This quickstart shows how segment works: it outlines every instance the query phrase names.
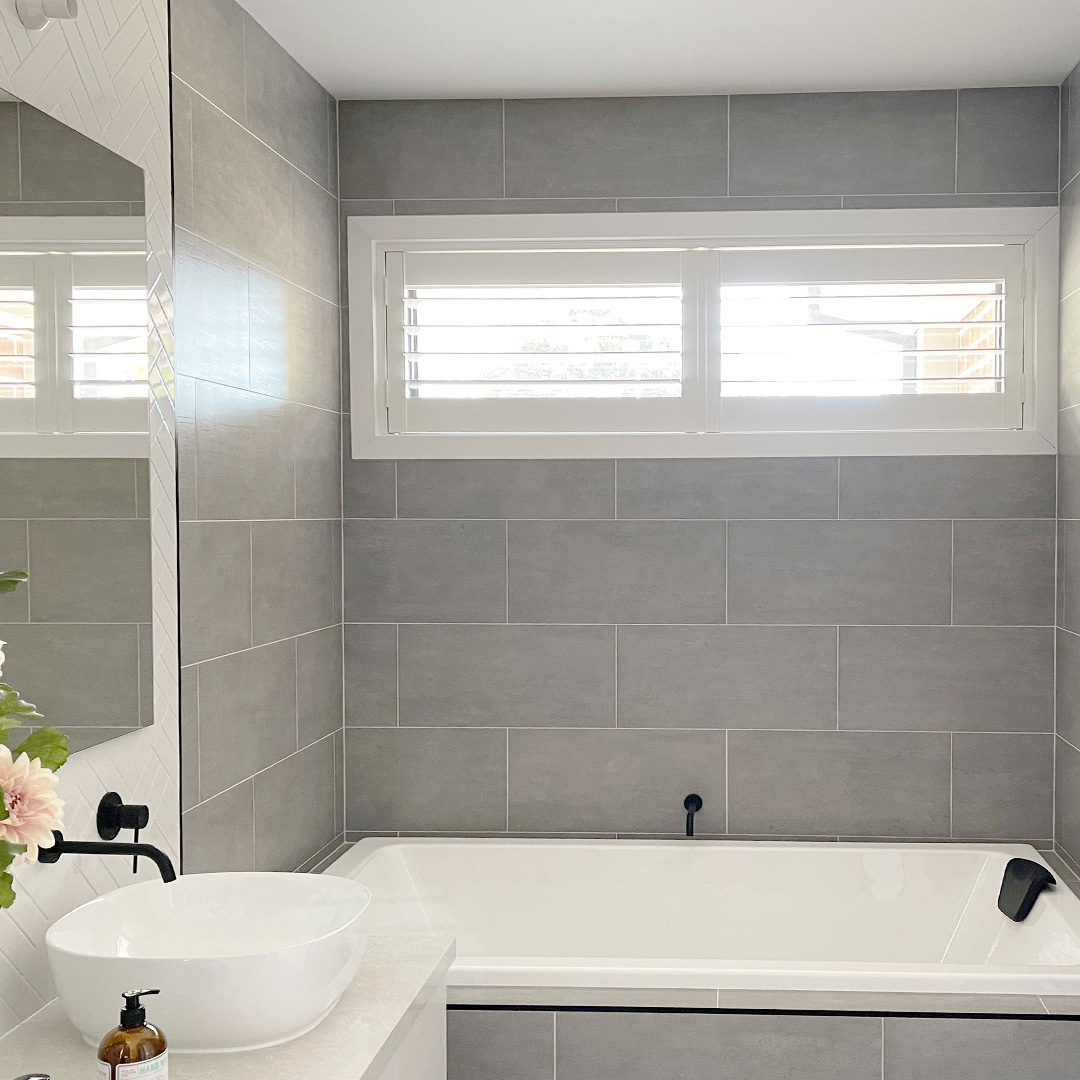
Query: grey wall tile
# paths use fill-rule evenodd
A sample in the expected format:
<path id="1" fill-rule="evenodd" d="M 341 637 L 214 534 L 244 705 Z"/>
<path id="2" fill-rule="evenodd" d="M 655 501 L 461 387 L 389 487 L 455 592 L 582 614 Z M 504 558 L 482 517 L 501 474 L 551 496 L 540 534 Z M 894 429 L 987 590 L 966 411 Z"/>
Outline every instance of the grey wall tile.
<path id="1" fill-rule="evenodd" d="M 27 521 L 21 520 L 0 520 L 0 561 L 6 569 L 17 569 L 26 570 L 29 566 Z M 0 595 L 0 619 L 6 622 L 27 622 L 29 618 L 29 584 L 18 587 L 14 592 Z"/>
<path id="2" fill-rule="evenodd" d="M 455 522 L 351 520 L 344 527 L 346 621 L 500 622 L 506 619 L 506 531 L 503 522 Z"/>
<path id="3" fill-rule="evenodd" d="M 554 1080 L 554 1014 L 550 1012 L 529 1012 L 481 1010 L 452 1010 L 447 1012 L 447 1080 Z"/>
<path id="4" fill-rule="evenodd" d="M 198 692 L 197 667 L 191 666 L 180 669 L 180 761 L 181 811 L 185 812 L 197 805 L 201 800 L 199 780 Z"/>
<path id="5" fill-rule="evenodd" d="M 151 518 L 151 507 L 149 461 L 145 459 L 138 459 L 134 461 L 135 479 L 135 516 L 141 518 Z"/>
<path id="6" fill-rule="evenodd" d="M 723 524 L 711 522 L 648 522 L 530 521 L 509 523 L 509 616 L 514 622 L 581 622 L 585 623 L 654 622 L 724 622 L 724 566 L 725 540 Z"/>
<path id="7" fill-rule="evenodd" d="M 618 517 L 623 518 L 833 518 L 837 516 L 837 460 L 833 458 L 722 458 L 718 459 L 627 459 L 618 462 Z"/>
<path id="8" fill-rule="evenodd" d="M 864 835 L 913 837 L 949 836 L 950 799 L 949 735 L 944 733 L 731 731 L 729 735 L 728 788 L 729 832 L 743 834 Z"/>
<path id="9" fill-rule="evenodd" d="M 341 419 L 340 414 L 293 403 L 291 408 L 295 447 L 295 513 L 298 518 L 341 519 Z"/>
<path id="10" fill-rule="evenodd" d="M 1041 207 L 1058 205 L 1058 197 L 1055 192 L 1037 193 L 908 195 L 842 196 L 843 209 L 874 209 L 998 207 Z"/>
<path id="11" fill-rule="evenodd" d="M 953 735 L 952 766 L 952 836 L 959 837 L 1017 839 L 1051 837 L 1053 830 L 1054 764 L 1054 734 L 957 734 Z"/>
<path id="12" fill-rule="evenodd" d="M 727 97 L 692 97 L 585 98 L 510 100 L 505 103 L 506 194 L 511 196 L 544 197 L 727 195 Z"/>
<path id="13" fill-rule="evenodd" d="M 1058 518 L 1080 519 L 1080 409 L 1073 407 L 1060 410 L 1058 415 Z"/>
<path id="14" fill-rule="evenodd" d="M 1026 1080 L 1060 1080 L 1071 1073 L 1080 1045 L 1080 1029 L 1075 1024 L 1046 1020 L 932 1018 L 928 1019 L 888 1017 L 884 1022 L 884 1080 L 937 1080 L 944 1075 L 956 1080 L 1011 1080 L 1019 1070 Z"/>
<path id="15" fill-rule="evenodd" d="M 151 616 L 150 524 L 144 520 L 88 520 L 31 521 L 29 527 L 30 568 L 33 582 L 30 597 L 30 614 L 33 621 L 72 622 L 150 622 Z"/>
<path id="16" fill-rule="evenodd" d="M 192 226 L 198 234 L 235 253 L 277 272 L 288 273 L 292 259 L 292 168 L 284 159 L 210 104 L 197 97 L 192 102 L 193 209 Z"/>
<path id="17" fill-rule="evenodd" d="M 392 518 L 396 516 L 396 461 L 355 460 L 346 454 L 342 461 L 343 511 L 345 517 L 356 518 Z"/>
<path id="18" fill-rule="evenodd" d="M 338 205 L 335 197 L 295 169 L 292 173 L 292 249 L 291 276 L 296 283 L 330 302 L 339 299 L 338 262 Z"/>
<path id="19" fill-rule="evenodd" d="M 20 198 L 19 141 L 18 102 L 0 102 L 0 200 L 17 202 Z"/>
<path id="20" fill-rule="evenodd" d="M 1080 404 L 1080 288 L 1074 288 L 1060 304 L 1059 364 L 1060 408 L 1066 408 Z M 1063 275 L 1073 263 L 1080 263 L 1080 242 L 1076 246 L 1076 254 L 1072 259 L 1062 259 L 1062 269 Z"/>
<path id="21" fill-rule="evenodd" d="M 1057 573 L 1057 625 L 1075 633 L 1080 633 L 1080 522 L 1064 520 L 1058 522 Z"/>
<path id="22" fill-rule="evenodd" d="M 178 372 L 232 386 L 245 387 L 249 386 L 249 268 L 246 262 L 189 232 L 177 229 L 174 256 L 176 303 L 176 363 Z"/>
<path id="23" fill-rule="evenodd" d="M 841 728 L 897 730 L 1048 731 L 1053 729 L 1054 636 L 1051 628 L 877 627 L 841 627 L 839 654 L 839 723 Z"/>
<path id="24" fill-rule="evenodd" d="M 254 870 L 253 813 L 253 780 L 248 780 L 186 811 L 182 816 L 183 836 L 183 873 L 204 873 Z"/>
<path id="25" fill-rule="evenodd" d="M 0 639 L 7 641 L 4 681 L 16 685 L 23 698 L 34 703 L 49 723 L 65 729 L 81 725 L 139 727 L 139 628 L 135 625 L 105 625 L 5 624 L 0 627 Z"/>
<path id="26" fill-rule="evenodd" d="M 292 414 L 288 404 L 266 396 L 200 381 L 196 389 L 197 409 L 196 447 L 198 512 L 201 519 L 272 519 L 293 517 L 295 510 L 294 474 L 293 470 L 294 438 L 291 422 Z"/>
<path id="27" fill-rule="evenodd" d="M 233 0 L 173 0 L 170 7 L 171 56 L 174 73 L 224 111 L 242 122 L 245 113 L 244 70 L 241 60 L 244 54 L 244 10 Z"/>
<path id="28" fill-rule="evenodd" d="M 557 1014 L 557 1074 L 560 1080 L 651 1080 L 663 1076 L 678 1076 L 679 1080 L 716 1080 L 720 1077 L 737 1077 L 741 1080 L 775 1080 L 781 1076 L 804 1080 L 879 1080 L 881 1073 L 881 1021 L 873 1017 L 774 1016 L 727 1014 L 678 1014 L 615 1012 L 599 1013 L 575 1012 Z"/>
<path id="29" fill-rule="evenodd" d="M 731 99 L 730 126 L 730 193 L 736 195 L 890 194 L 955 191 L 956 94 L 951 91 L 913 91 L 890 93 L 846 93 L 736 96 Z"/>
<path id="30" fill-rule="evenodd" d="M 341 570 L 339 524 L 334 521 L 256 521 L 252 523 L 252 644 L 259 644 L 312 631 L 340 621 L 340 590 Z"/>
<path id="31" fill-rule="evenodd" d="M 1060 231 L 1062 256 L 1061 265 L 1061 296 L 1069 296 L 1080 287 L 1080 257 L 1076 257 L 1080 249 L 1080 184 L 1073 180 L 1062 192 L 1060 198 Z"/>
<path id="32" fill-rule="evenodd" d="M 836 728 L 836 630 L 832 627 L 765 627 L 623 626 L 618 633 L 618 722 L 620 726 L 691 728 Z"/>
<path id="33" fill-rule="evenodd" d="M 946 522 L 896 521 L 784 522 L 735 521 L 728 525 L 728 621 L 735 623 L 948 623 L 950 615 L 950 524 Z"/>
<path id="34" fill-rule="evenodd" d="M 488 197 L 503 196 L 502 143 L 502 101 L 493 100 L 444 100 L 436 101 L 339 101 L 340 193 L 344 199 Z"/>
<path id="35" fill-rule="evenodd" d="M 327 93 L 311 75 L 303 68 L 250 16 L 245 15 L 243 33 L 243 67 L 245 86 L 246 126 L 293 164 L 325 187 L 329 187 L 329 157 L 327 149 Z"/>
<path id="36" fill-rule="evenodd" d="M 140 167 L 48 115 L 21 102 L 19 108 L 21 199 L 31 201 L 53 201 L 142 200 L 144 189 L 143 171 Z"/>
<path id="37" fill-rule="evenodd" d="M 57 459 L 8 458 L 0 460 L 0 489 L 5 494 L 0 512 L 4 518 L 131 518 L 137 516 L 132 459 L 77 458 Z"/>
<path id="38" fill-rule="evenodd" d="M 614 518 L 615 467 L 612 461 L 535 460 L 404 460 L 397 462 L 398 516 L 409 518 Z"/>
<path id="39" fill-rule="evenodd" d="M 340 406 L 340 335 L 339 312 L 335 304 L 299 287 L 263 271 L 252 269 L 250 276 L 249 308 L 250 346 L 250 388 L 265 394 L 328 410 L 338 410 Z"/>
<path id="40" fill-rule="evenodd" d="M 298 637 L 296 641 L 297 661 L 297 715 L 299 746 L 303 748 L 343 726 L 342 688 L 343 684 L 343 661 L 342 628 L 338 625 Z"/>
<path id="41" fill-rule="evenodd" d="M 286 641 L 206 662 L 199 667 L 199 695 L 201 774 L 201 792 L 204 799 L 218 793 L 274 763 L 296 750 L 296 671 L 294 642 Z"/>
<path id="42" fill-rule="evenodd" d="M 954 523 L 953 618 L 954 623 L 1026 625 L 1053 625 L 1055 608 L 1055 521 L 1025 520 L 1021 521 L 958 521 Z"/>
<path id="43" fill-rule="evenodd" d="M 1055 515 L 1055 463 L 1052 455 L 1009 456 L 931 456 L 842 458 L 840 465 L 840 517 L 849 518 L 1047 518 Z"/>
<path id="44" fill-rule="evenodd" d="M 324 739 L 280 761 L 254 778 L 254 866 L 255 870 L 292 872 L 335 838 L 335 756 L 333 738 Z M 303 812 L 298 812 L 297 797 L 303 791 Z"/>
<path id="45" fill-rule="evenodd" d="M 349 728 L 345 730 L 345 756 L 348 785 L 346 809 L 347 829 L 363 831 L 502 831 L 506 823 L 506 734 L 500 730 Z"/>
<path id="46" fill-rule="evenodd" d="M 617 201 L 617 212 L 710 212 L 736 210 L 800 210 L 841 209 L 843 205 L 842 195 L 829 196 L 717 196 L 700 198 L 686 197 L 664 198 L 628 198 L 620 197 Z"/>
<path id="47" fill-rule="evenodd" d="M 1080 635 L 1059 629 L 1057 633 L 1056 670 L 1056 732 L 1075 746 L 1080 746 Z"/>
<path id="48" fill-rule="evenodd" d="M 686 821 L 682 798 L 691 791 L 701 794 L 704 805 L 696 820 L 701 833 L 724 832 L 725 766 L 725 733 L 700 731 L 550 730 L 523 729 L 509 731 L 509 826 L 512 831 L 537 832 L 610 831 L 682 833 Z"/>
<path id="49" fill-rule="evenodd" d="M 1057 191 L 1058 173 L 1059 88 L 1055 86 L 1034 86 L 960 90 L 958 95 L 957 154 L 957 192 Z"/>
<path id="50" fill-rule="evenodd" d="M 1063 187 L 1080 173 L 1080 63 L 1070 74 L 1062 88 L 1062 157 L 1061 186 Z"/>
<path id="51" fill-rule="evenodd" d="M 403 626 L 399 629 L 400 724 L 427 726 L 614 726 L 615 717 L 615 633 L 613 627 L 548 626 Z"/>
<path id="52" fill-rule="evenodd" d="M 191 140 L 193 92 L 187 84 L 174 76 L 170 81 L 172 97 L 172 157 L 173 179 L 173 219 L 176 229 L 192 227 L 192 144 Z M 174 281 L 175 275 L 176 240 L 174 236 Z"/>
<path id="53" fill-rule="evenodd" d="M 344 628 L 344 698 L 345 724 L 352 726 L 397 726 L 397 626 L 385 624 L 346 624 Z"/>
<path id="54" fill-rule="evenodd" d="M 397 216 L 420 215 L 507 214 L 591 213 L 607 213 L 616 211 L 616 200 L 612 198 L 594 198 L 572 199 L 568 198 L 534 199 L 501 198 L 497 199 L 436 199 L 394 200 L 393 213 Z"/>
<path id="55" fill-rule="evenodd" d="M 189 522 L 180 526 L 180 609 L 182 662 L 191 663 L 247 648 L 251 645 L 251 546 L 250 527 L 247 522 Z"/>
<path id="56" fill-rule="evenodd" d="M 1055 840 L 1075 861 L 1080 858 L 1080 750 L 1058 737 L 1055 748 Z"/>

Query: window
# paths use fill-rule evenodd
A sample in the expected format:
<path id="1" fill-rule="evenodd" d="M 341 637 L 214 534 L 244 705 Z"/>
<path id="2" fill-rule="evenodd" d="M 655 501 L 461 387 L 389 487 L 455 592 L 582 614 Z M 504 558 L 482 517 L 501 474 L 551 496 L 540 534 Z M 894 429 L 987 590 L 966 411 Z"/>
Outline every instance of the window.
<path id="1" fill-rule="evenodd" d="M 353 445 L 357 456 L 541 456 L 758 453 L 1049 452 L 1053 447 L 1053 327 L 1045 315 L 1041 326 L 1035 285 L 1056 296 L 1056 210 L 840 212 L 810 214 L 618 215 L 539 218 L 351 219 L 351 281 L 353 322 Z"/>
<path id="2" fill-rule="evenodd" d="M 109 453 L 104 444 L 83 440 L 83 452 L 69 436 L 146 433 L 148 420 L 148 316 L 145 254 L 141 242 L 122 238 L 135 229 L 131 222 L 111 223 L 87 219 L 93 226 L 82 232 L 118 233 L 121 239 L 38 243 L 0 240 L 0 437 L 10 441 L 16 435 L 24 437 L 17 447 L 31 447 L 30 437 L 65 435 L 65 453 Z M 48 219 L 51 230 L 59 233 L 61 219 Z M 28 452 L 42 452 L 40 440 Z M 134 443 L 127 441 L 125 453 L 132 453 Z M 33 219 L 18 219 L 19 226 Z"/>

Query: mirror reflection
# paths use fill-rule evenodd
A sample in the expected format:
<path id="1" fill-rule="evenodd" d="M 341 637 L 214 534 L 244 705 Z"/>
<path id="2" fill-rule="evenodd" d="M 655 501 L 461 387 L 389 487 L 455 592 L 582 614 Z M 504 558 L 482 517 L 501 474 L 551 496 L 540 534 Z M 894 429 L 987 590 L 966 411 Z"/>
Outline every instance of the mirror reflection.
<path id="1" fill-rule="evenodd" d="M 5 642 L 2 678 L 42 715 L 7 736 L 12 747 L 35 726 L 50 724 L 68 733 L 74 751 L 152 724 L 152 667 L 148 405 L 147 278 L 142 169 L 22 101 L 0 98 L 0 571 L 26 570 L 30 580 L 0 597 L 0 638 Z"/>

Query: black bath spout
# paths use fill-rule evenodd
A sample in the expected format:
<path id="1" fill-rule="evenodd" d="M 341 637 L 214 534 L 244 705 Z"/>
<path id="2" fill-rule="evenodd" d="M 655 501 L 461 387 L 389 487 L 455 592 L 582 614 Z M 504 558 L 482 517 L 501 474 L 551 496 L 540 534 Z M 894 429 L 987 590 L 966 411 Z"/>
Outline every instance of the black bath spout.
<path id="1" fill-rule="evenodd" d="M 1010 919 L 1016 922 L 1021 922 L 1028 916 L 1041 892 L 1048 887 L 1056 884 L 1056 878 L 1043 866 L 1033 861 L 1020 858 L 1013 858 L 1007 864 L 999 892 L 998 909 Z"/>
<path id="2" fill-rule="evenodd" d="M 140 843 L 89 841 L 66 841 L 61 832 L 53 831 L 55 844 L 49 849 L 39 849 L 38 862 L 49 864 L 56 863 L 63 854 L 79 854 L 144 856 L 152 860 L 158 869 L 164 882 L 168 883 L 176 880 L 176 874 L 172 863 L 167 854 L 152 845 Z"/>
<path id="3" fill-rule="evenodd" d="M 702 809 L 703 802 L 700 796 L 696 794 L 690 794 L 685 797 L 683 805 L 686 812 L 686 837 L 694 837 L 694 815 Z"/>

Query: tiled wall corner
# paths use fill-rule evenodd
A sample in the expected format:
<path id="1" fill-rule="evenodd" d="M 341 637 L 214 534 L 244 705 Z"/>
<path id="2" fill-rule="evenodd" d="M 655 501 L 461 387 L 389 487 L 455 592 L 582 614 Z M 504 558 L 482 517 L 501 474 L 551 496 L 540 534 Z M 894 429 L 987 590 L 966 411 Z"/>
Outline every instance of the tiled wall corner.
<path id="1" fill-rule="evenodd" d="M 340 779 L 342 711 L 340 400 L 335 102 L 234 0 L 172 0 L 177 243 L 177 367 L 180 393 L 181 651 L 185 692 L 184 865 L 187 872 L 229 869 L 296 870 L 334 844 L 342 835 Z"/>
<path id="2" fill-rule="evenodd" d="M 179 818 L 178 629 L 177 624 L 174 378 L 172 355 L 172 237 L 167 6 L 164 0 L 103 0 L 83 7 L 79 19 L 34 33 L 22 29 L 9 3 L 0 12 L 0 87 L 141 166 L 144 171 L 152 318 L 149 495 L 151 553 L 154 726 L 75 754 L 62 770 L 59 790 L 66 803 L 66 829 L 74 838 L 92 836 L 94 810 L 101 795 L 111 788 L 152 807 L 152 820 L 145 837 L 179 859 Z M 42 945 L 49 923 L 77 905 L 130 881 L 130 868 L 119 859 L 80 858 L 49 866 L 27 866 L 16 869 L 19 902 L 0 921 L 0 1034 L 27 1017 L 55 996 Z M 122 42 L 123 64 L 116 62 L 117 42 Z M 148 866 L 139 873 L 150 878 L 154 871 Z"/>

